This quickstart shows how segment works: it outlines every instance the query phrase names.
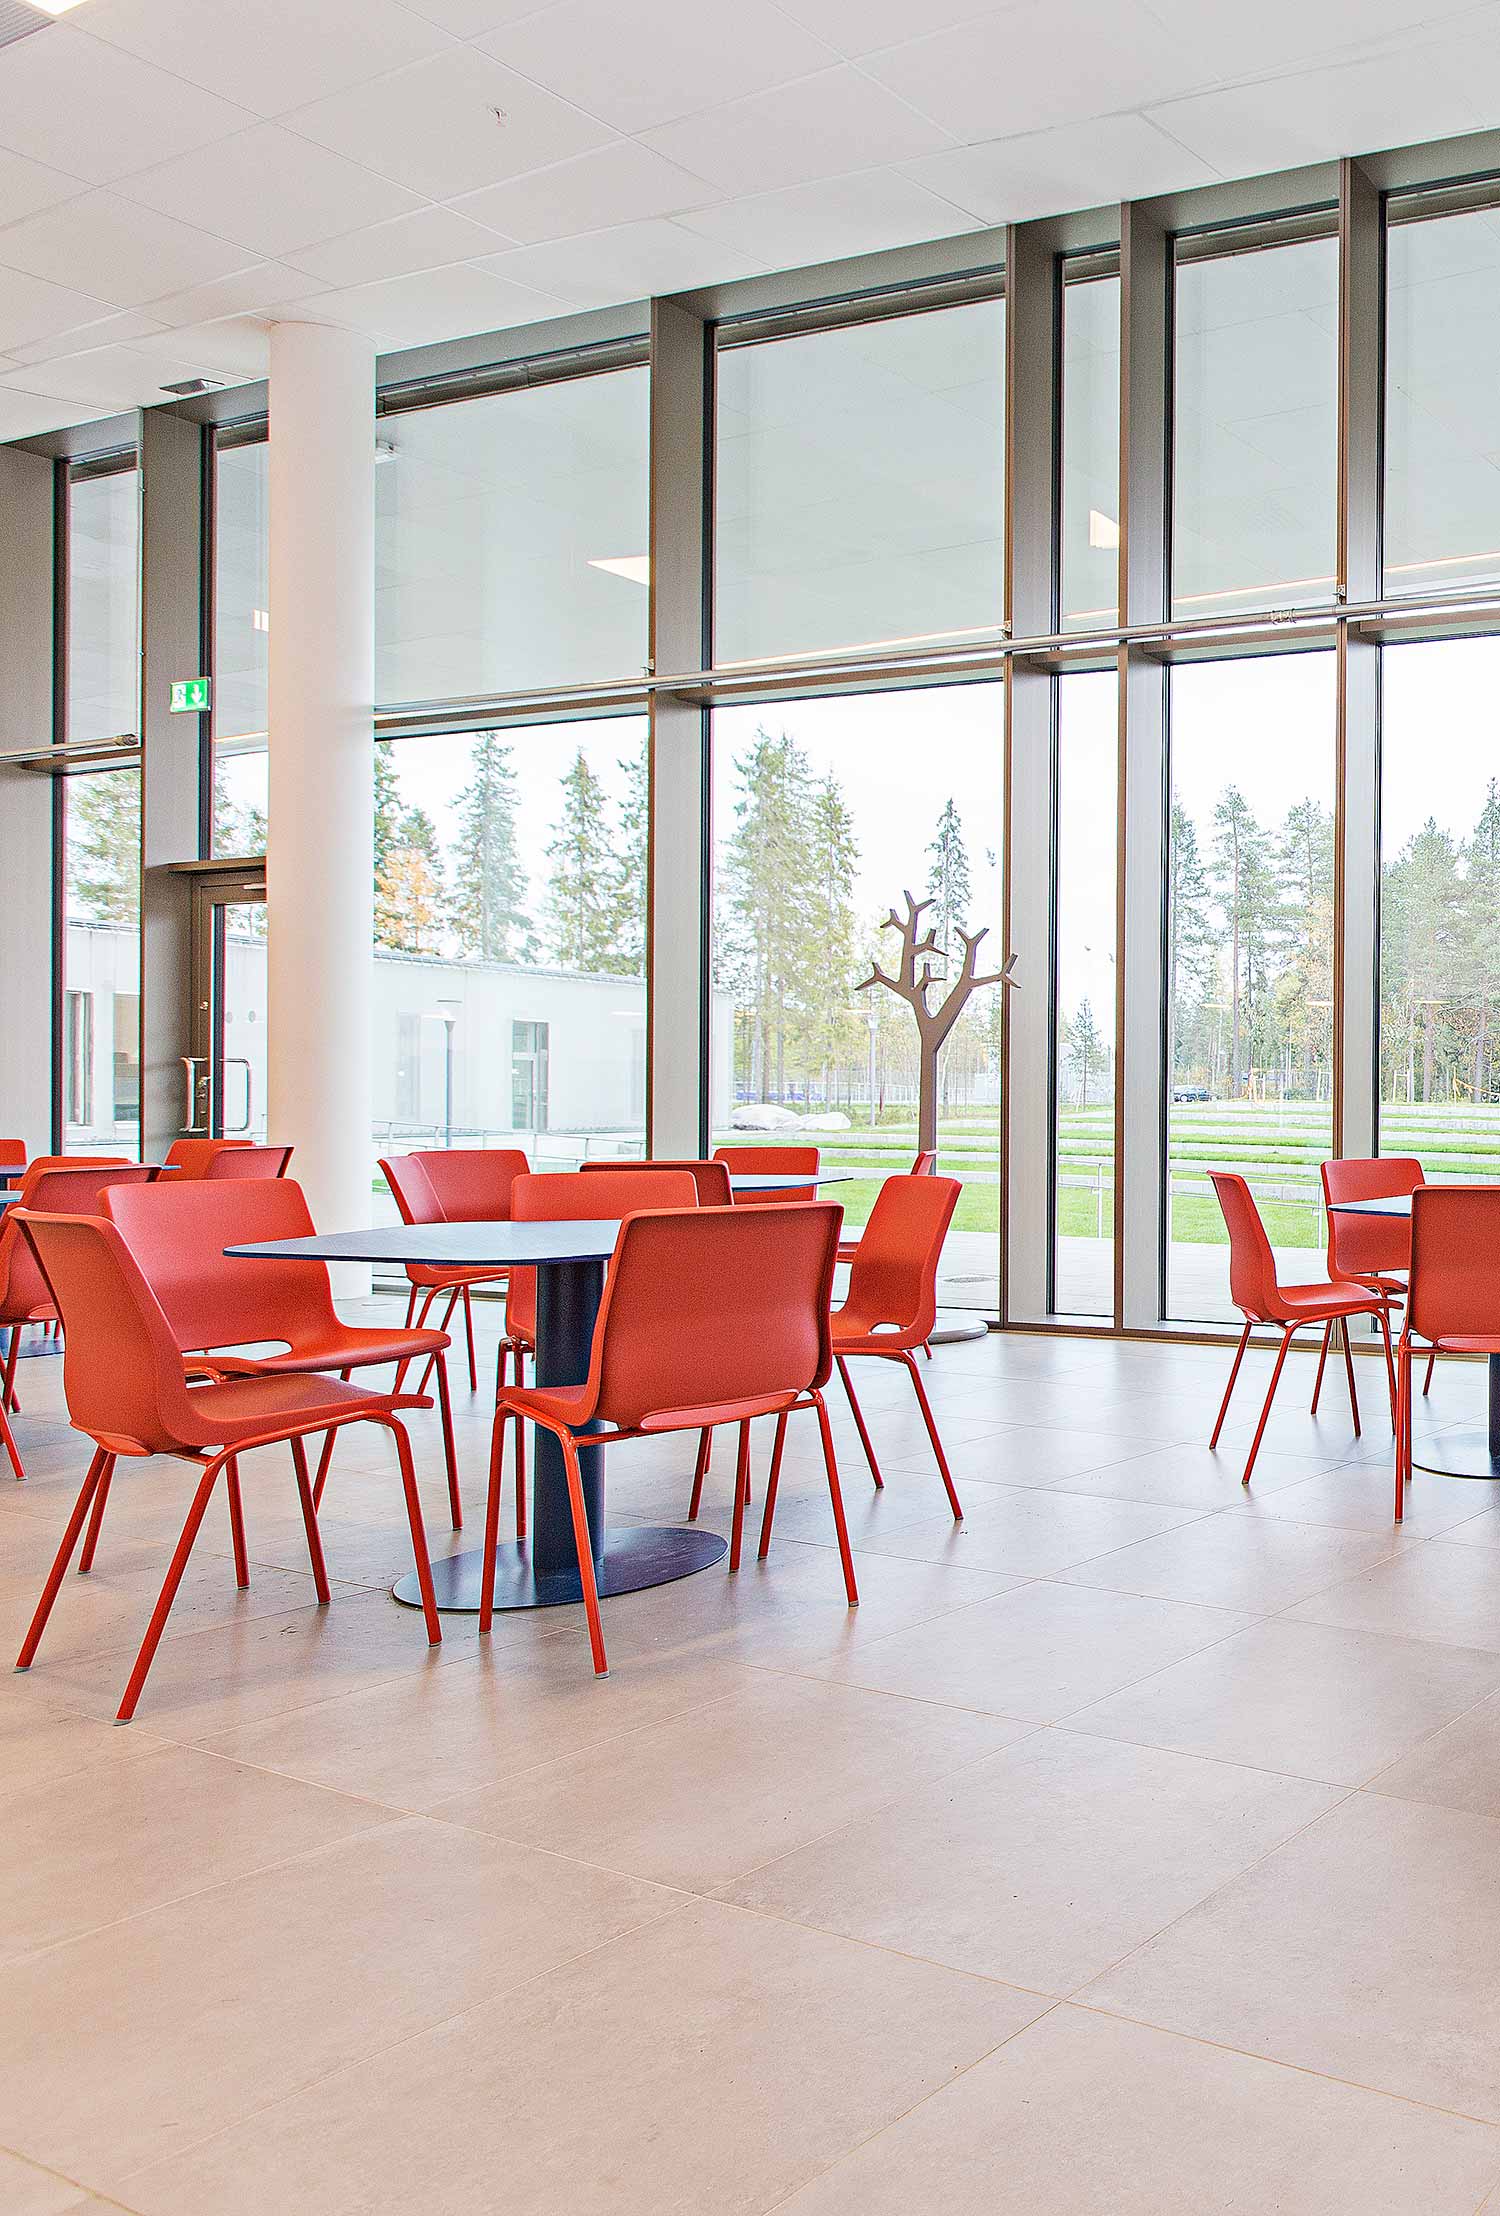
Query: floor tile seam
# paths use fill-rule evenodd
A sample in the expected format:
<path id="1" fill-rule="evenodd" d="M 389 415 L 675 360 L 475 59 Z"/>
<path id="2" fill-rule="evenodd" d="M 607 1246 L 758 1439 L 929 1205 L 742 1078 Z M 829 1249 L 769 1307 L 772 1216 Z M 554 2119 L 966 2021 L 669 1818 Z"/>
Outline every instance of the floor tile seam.
<path id="1" fill-rule="evenodd" d="M 1331 1779 L 1309 1772 L 1283 1768 L 1268 1762 L 1215 1754 L 1169 1742 L 1151 1739 L 1127 1738 L 1082 1723 L 1079 1719 L 1085 1711 L 1072 1711 L 1068 1717 L 1055 1719 L 1046 1727 L 1109 1745 L 1166 1754 L 1240 1771 L 1245 1771 L 1291 1783 L 1320 1787 L 1346 1796 L 1364 1790 L 1368 1780 Z"/>
<path id="2" fill-rule="evenodd" d="M 1449 1807 L 1450 1803 L 1425 1801 L 1416 1796 L 1382 1792 L 1379 1781 L 1392 1770 L 1419 1756 L 1422 1750 L 1442 1735 L 1500 1698 L 1500 1686 L 1483 1695 L 1439 1724 L 1422 1733 L 1412 1744 L 1388 1763 L 1382 1765 L 1360 1784 L 1359 1790 L 1382 1798 L 1420 1806 Z M 1444 1651 L 1464 1651 L 1488 1655 L 1500 1665 L 1500 1655 L 1488 1650 L 1456 1649 Z M 1411 1641 L 1412 1644 L 1434 1644 L 1438 1642 Z M 1405 1637 L 1400 1634 L 1391 1634 L 1392 1638 Z"/>
<path id="3" fill-rule="evenodd" d="M 1111 2004 L 1070 1997 L 1058 2004 L 1112 2022 L 1121 2023 L 1214 2051 L 1392 2102 L 1423 2115 L 1435 2116 L 1481 2128 L 1495 2137 L 1500 2161 L 1500 2120 L 1439 2103 L 1425 2101 L 1383 2085 L 1330 2071 L 1197 2032 L 1190 2032 Z M 1486 2198 L 1500 2189 L 1500 2175 L 1486 2189 Z"/>
<path id="4" fill-rule="evenodd" d="M 93 2198 L 109 2209 L 123 2212 L 123 2216 L 139 2216 L 139 2212 L 132 2209 L 124 2202 L 96 2189 L 80 2183 L 68 2173 L 10 2146 L 0 2146 L 0 2154 L 5 2154 L 76 2192 L 81 2200 Z M 70 2209 L 60 2212 L 60 2216 L 73 2216 Z"/>
<path id="5" fill-rule="evenodd" d="M 1323 1598 L 1340 1588 L 1385 1567 L 1419 1548 L 1436 1544 L 1432 1538 L 1412 1534 L 1394 1551 L 1358 1569 L 1345 1570 L 1311 1591 L 1298 1594 L 1294 1599 L 1266 1608 L 1241 1604 L 1239 1612 L 1269 1620 Z M 1173 1596 L 1133 1592 L 1132 1588 L 1086 1586 L 1086 1589 L 1132 1593 L 1136 1598 L 1164 1600 Z M 1058 1573 L 1060 1578 L 1110 1557 L 1100 1556 L 1092 1564 L 1071 1564 L 1067 1572 Z M 1187 1601 L 1180 1604 L 1204 1607 L 1218 1607 L 1226 1604 L 1206 1601 Z M 1298 1525 L 1299 1529 L 1328 1531 L 1328 1526 Z M 1130 1542 L 1131 1546 L 1150 1544 L 1150 1540 Z M 1129 1547 L 1113 1550 L 1116 1554 L 1129 1551 Z M 1171 1537 L 1170 1531 L 1159 1536 Z M 1239 1518 L 1247 1523 L 1253 1519 Z"/>
<path id="6" fill-rule="evenodd" d="M 259 2102 L 229 2122 L 126 2171 L 120 2182 L 128 2191 L 134 2179 L 169 2164 L 174 2166 L 292 2102 L 303 2100 L 331 2082 L 382 2061 L 421 2040 L 434 2038 L 504 1999 L 512 2002 L 531 1989 L 558 1977 L 559 1973 L 623 1943 L 641 1930 L 654 1928 L 703 1904 L 700 1896 L 689 1896 L 673 1909 L 612 1935 L 555 1962 L 510 1986 L 494 1987 L 467 2006 L 373 2046 L 356 2055 L 342 2057 L 303 2082 Z"/>
<path id="7" fill-rule="evenodd" d="M 142 1904 L 126 1913 L 0 1957 L 0 1982 L 7 1971 L 41 1960 L 166 1911 L 178 1909 L 190 1901 L 205 1898 L 240 1883 L 272 1875 L 356 1842 L 371 1839 L 412 1818 L 410 1812 L 381 1810 L 384 1819 L 342 1837 L 256 1863 L 201 1884 L 191 1884 L 178 1891 Z"/>
<path id="8" fill-rule="evenodd" d="M 955 2070 L 939 2085 L 922 2094 L 894 2117 L 887 2119 L 828 2161 L 820 2162 L 816 2169 L 787 2192 L 754 2212 L 754 2216 L 776 2216 L 776 2212 L 792 2205 L 801 2194 L 873 2144 L 897 2129 L 917 2113 L 1064 2005 L 1061 2001 L 1052 2000 L 1033 2017 L 1004 2036 L 972 2061 Z"/>
<path id="9" fill-rule="evenodd" d="M 1186 1528 L 1195 1523 L 1211 1520 L 1224 1510 L 1186 1511 L 1175 1524 L 1167 1525 L 1160 1531 L 1104 1548 L 1099 1554 L 1056 1565 L 1049 1572 L 1029 1573 L 1040 1581 L 1053 1581 L 1066 1572 L 1084 1568 L 1137 1546 Z M 878 1549 L 867 1547 L 864 1552 L 878 1554 L 880 1558 L 925 1563 L 938 1568 L 965 1568 L 963 1564 L 934 1562 L 931 1557 L 901 1554 L 896 1550 L 903 1533 L 899 1529 L 891 1534 L 890 1541 Z M 993 1575 L 1028 1577 L 1026 1570 L 1007 1567 L 1002 1561 L 993 1565 Z M 954 1527 L 956 1531 L 963 1529 L 963 1519 L 957 1519 Z M 1166 1504 L 1126 1503 L 1130 1505 L 1154 1506 Z"/>

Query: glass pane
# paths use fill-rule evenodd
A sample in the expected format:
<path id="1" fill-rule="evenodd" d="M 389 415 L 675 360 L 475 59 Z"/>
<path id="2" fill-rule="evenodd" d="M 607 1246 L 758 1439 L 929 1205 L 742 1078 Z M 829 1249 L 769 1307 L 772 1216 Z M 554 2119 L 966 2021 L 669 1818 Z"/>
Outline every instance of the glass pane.
<path id="1" fill-rule="evenodd" d="M 71 479 L 68 490 L 67 571 L 67 739 L 81 741 L 136 734 L 139 715 L 139 473 L 132 467 L 106 475 Z"/>
<path id="2" fill-rule="evenodd" d="M 1176 273 L 1172 565 L 1172 607 L 1179 615 L 1213 615 L 1244 605 L 1287 606 L 1331 601 L 1335 555 L 1337 428 L 1337 243 L 1331 237 L 1181 264 Z"/>
<path id="3" fill-rule="evenodd" d="M 998 300 L 723 350 L 717 361 L 716 558 L 715 657 L 720 662 L 996 630 L 1002 620 L 1004 307 Z"/>
<path id="4" fill-rule="evenodd" d="M 646 1068 L 645 923 L 647 792 L 646 720 L 632 717 L 497 733 L 457 734 L 375 746 L 375 1152 L 439 1145 L 523 1147 L 539 1168 L 568 1168 L 587 1157 L 643 1154 Z"/>
<path id="5" fill-rule="evenodd" d="M 65 995 L 64 1148 L 70 1152 L 135 1152 L 139 1141 L 139 967 L 140 775 L 135 769 L 73 775 L 64 780 L 64 991 Z"/>
<path id="6" fill-rule="evenodd" d="M 1169 904 L 1168 1317 L 1229 1319 L 1226 1234 L 1207 1171 L 1223 1166 L 1245 1175 L 1292 1281 L 1319 1275 L 1324 1237 L 1319 1166 L 1331 1149 L 1335 744 L 1334 656 L 1322 653 L 1174 667 L 1171 673 L 1171 819 Z"/>
<path id="7" fill-rule="evenodd" d="M 1059 1312 L 1109 1317 L 1114 1313 L 1114 1090 L 1117 972 L 1117 681 L 1112 671 L 1070 675 L 1059 683 L 1056 861 L 1056 1043 L 1054 1308 Z"/>
<path id="8" fill-rule="evenodd" d="M 1387 289 L 1384 549 L 1386 590 L 1395 595 L 1494 583 L 1500 579 L 1500 481 L 1495 472 L 1500 445 L 1500 398 L 1493 367 L 1500 344 L 1500 211 L 1486 210 L 1391 226 L 1387 247 Z"/>
<path id="9" fill-rule="evenodd" d="M 1065 284 L 1063 294 L 1063 370 L 1061 486 L 1061 605 L 1064 629 L 1113 625 L 1118 603 L 1120 338 L 1120 282 L 1115 276 Z"/>
<path id="10" fill-rule="evenodd" d="M 1500 1176 L 1500 766 L 1491 734 L 1492 706 L 1500 679 L 1500 638 L 1413 645 L 1384 651 L 1382 681 L 1381 1148 L 1421 1158 L 1429 1177 L 1484 1181 Z"/>
<path id="11" fill-rule="evenodd" d="M 977 957 L 979 972 L 999 966 L 1003 916 L 1001 890 L 1003 711 L 999 684 L 717 710 L 714 720 L 714 838 L 712 1123 L 714 1143 L 778 1143 L 803 1132 L 820 1146 L 826 1165 L 864 1174 L 836 1190 L 851 1230 L 864 1224 L 881 1175 L 909 1171 L 918 1143 L 919 1052 L 912 1008 L 885 987 L 858 989 L 874 963 L 897 975 L 901 941 L 883 922 L 907 891 L 932 903 L 921 922 L 939 941 L 928 998 L 935 1007 L 958 973 L 961 930 L 989 930 Z M 973 993 L 943 1049 L 936 1095 L 941 1169 L 965 1182 L 942 1264 L 943 1303 L 991 1309 L 997 1298 L 1001 991 L 993 986 Z"/>
<path id="12" fill-rule="evenodd" d="M 640 674 L 647 656 L 649 372 L 642 366 L 389 417 L 380 422 L 377 488 L 376 699 L 386 703 L 456 697 Z"/>
<path id="13" fill-rule="evenodd" d="M 262 853 L 265 845 L 267 693 L 267 659 L 269 640 L 268 446 L 263 442 L 219 449 L 215 459 L 213 724 L 215 747 L 213 850 L 216 855 L 243 857 Z"/>

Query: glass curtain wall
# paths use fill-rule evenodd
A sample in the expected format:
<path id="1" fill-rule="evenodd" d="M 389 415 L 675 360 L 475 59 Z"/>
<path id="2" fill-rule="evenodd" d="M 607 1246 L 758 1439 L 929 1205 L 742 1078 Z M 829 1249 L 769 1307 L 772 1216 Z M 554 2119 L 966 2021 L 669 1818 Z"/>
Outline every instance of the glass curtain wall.
<path id="1" fill-rule="evenodd" d="M 1117 680 L 1113 671 L 1071 674 L 1058 681 L 1054 917 L 1054 1211 L 1053 1310 L 1104 1319 L 1114 1313 L 1115 1097 L 1116 1046 L 1118 773 Z"/>
<path id="2" fill-rule="evenodd" d="M 214 519 L 212 723 L 214 744 L 213 854 L 242 859 L 263 853 L 266 839 L 269 611 L 268 448 L 265 439 L 220 441 L 215 454 Z"/>
<path id="3" fill-rule="evenodd" d="M 827 1165 L 854 1172 L 857 1180 L 837 1190 L 850 1226 L 863 1225 L 883 1174 L 908 1171 L 917 1150 L 922 1060 L 911 1002 L 881 984 L 862 989 L 874 967 L 901 979 L 904 936 L 885 919 L 904 915 L 907 893 L 923 906 L 914 937 L 937 942 L 915 966 L 932 974 L 928 997 L 934 1009 L 959 982 L 966 934 L 985 933 L 974 964 L 980 975 L 999 967 L 1003 932 L 1003 699 L 994 683 L 717 709 L 713 719 L 713 996 L 711 1110 L 713 1144 L 816 1143 Z M 940 1168 L 965 1185 L 943 1258 L 944 1303 L 992 1308 L 997 1294 L 1002 991 L 991 985 L 969 996 L 940 1056 L 935 1085 Z"/>
<path id="4" fill-rule="evenodd" d="M 141 815 L 139 770 L 132 768 L 76 773 L 62 779 L 63 861 L 61 892 L 63 1067 L 62 1132 L 65 1152 L 136 1150 L 140 1123 L 139 1031 Z M 63 733 L 70 742 L 135 736 L 139 717 L 139 473 L 129 457 L 121 466 L 75 468 L 68 474 L 64 514 L 65 644 Z"/>
<path id="5" fill-rule="evenodd" d="M 1063 287 L 1061 431 L 1060 448 L 1060 605 L 1063 630 L 1107 627 L 1117 619 L 1119 524 L 1120 282 L 1117 275 L 1067 279 Z"/>

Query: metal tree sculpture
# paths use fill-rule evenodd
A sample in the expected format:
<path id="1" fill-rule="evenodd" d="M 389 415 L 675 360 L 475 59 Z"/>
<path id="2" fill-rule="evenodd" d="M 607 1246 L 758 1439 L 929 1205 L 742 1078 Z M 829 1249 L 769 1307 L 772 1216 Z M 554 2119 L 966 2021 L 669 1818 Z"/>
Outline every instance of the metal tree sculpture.
<path id="1" fill-rule="evenodd" d="M 899 930 L 903 944 L 897 974 L 892 976 L 872 962 L 871 975 L 859 984 L 860 991 L 881 984 L 911 1006 L 919 1031 L 919 1088 L 918 1151 L 934 1150 L 937 1145 L 937 1069 L 939 1053 L 973 992 L 997 984 L 1015 989 L 1013 954 L 997 972 L 976 975 L 976 954 L 987 928 L 971 934 L 959 928 L 955 932 L 964 949 L 959 971 L 936 1006 L 929 1006 L 928 993 L 938 981 L 931 962 L 943 953 L 930 929 L 921 933 L 921 917 L 934 903 L 929 899 L 918 902 L 905 891 L 906 916 L 891 910 L 882 928 Z"/>

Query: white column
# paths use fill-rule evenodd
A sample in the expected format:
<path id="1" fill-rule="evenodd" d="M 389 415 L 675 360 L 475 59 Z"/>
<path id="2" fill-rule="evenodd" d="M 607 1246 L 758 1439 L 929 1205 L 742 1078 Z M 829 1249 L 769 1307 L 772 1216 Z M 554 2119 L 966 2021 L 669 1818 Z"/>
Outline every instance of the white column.
<path id="1" fill-rule="evenodd" d="M 268 1136 L 295 1146 L 291 1172 L 303 1185 L 319 1229 L 361 1228 L 370 1217 L 373 805 L 374 353 L 364 337 L 322 325 L 283 323 L 272 328 L 269 411 L 270 569 L 269 595 Z"/>

